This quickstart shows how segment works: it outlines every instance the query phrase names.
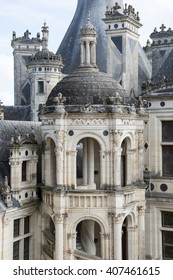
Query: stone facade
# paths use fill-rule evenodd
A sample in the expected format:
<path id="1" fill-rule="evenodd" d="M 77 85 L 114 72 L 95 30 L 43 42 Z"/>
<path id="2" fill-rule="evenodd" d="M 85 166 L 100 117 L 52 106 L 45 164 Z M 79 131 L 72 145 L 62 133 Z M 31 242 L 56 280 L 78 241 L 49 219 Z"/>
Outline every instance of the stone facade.
<path id="1" fill-rule="evenodd" d="M 49 29 L 45 23 L 42 29 L 43 36 L 30 39 L 28 30 L 20 39 L 13 33 L 12 46 L 14 50 L 15 80 L 15 105 L 31 105 L 30 115 L 33 121 L 18 121 L 6 120 L 6 110 L 1 101 L 0 108 L 0 194 L 0 259 L 5 260 L 13 259 L 80 260 L 118 260 L 173 259 L 172 249 L 173 245 L 173 210 L 172 171 L 173 149 L 172 82 L 169 69 L 171 65 L 172 41 L 172 31 L 162 24 L 160 33 L 155 29 L 151 35 L 152 43 L 148 42 L 143 51 L 140 47 L 138 30 L 141 26 L 139 15 L 132 6 L 123 5 L 123 1 L 115 1 L 86 0 L 79 1 L 74 19 L 59 50 L 77 26 L 75 19 L 81 9 L 85 15 L 78 39 L 74 39 L 80 53 L 70 50 L 76 57 L 73 64 L 62 51 L 63 62 L 59 53 L 55 55 L 48 50 Z M 98 18 L 103 19 L 102 11 L 105 10 L 105 18 L 102 22 L 102 31 L 98 34 L 98 24 L 94 24 L 96 9 Z M 100 57 L 105 67 L 107 62 L 107 73 L 99 71 Z M 67 76 L 63 78 L 62 71 L 64 62 Z M 30 88 L 26 94 L 23 90 L 27 82 Z M 76 66 L 78 60 L 77 69 L 72 74 L 69 70 Z M 102 44 L 107 36 L 108 45 Z M 153 75 L 151 80 L 151 68 Z"/>

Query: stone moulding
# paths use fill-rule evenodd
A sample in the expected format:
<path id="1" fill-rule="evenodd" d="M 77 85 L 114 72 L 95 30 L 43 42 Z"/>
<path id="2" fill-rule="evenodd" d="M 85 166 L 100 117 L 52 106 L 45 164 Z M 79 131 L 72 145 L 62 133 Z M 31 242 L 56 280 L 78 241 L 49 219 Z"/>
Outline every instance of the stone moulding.
<path id="1" fill-rule="evenodd" d="M 100 119 L 90 119 L 92 120 L 88 119 L 76 119 L 72 121 L 71 124 L 72 125 L 106 125 L 106 122 L 104 120 Z"/>

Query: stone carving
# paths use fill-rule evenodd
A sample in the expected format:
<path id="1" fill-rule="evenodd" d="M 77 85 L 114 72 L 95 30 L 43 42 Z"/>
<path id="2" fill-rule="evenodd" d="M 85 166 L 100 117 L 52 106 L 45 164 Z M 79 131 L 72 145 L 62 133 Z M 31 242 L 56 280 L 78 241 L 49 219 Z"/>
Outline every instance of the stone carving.
<path id="1" fill-rule="evenodd" d="M 137 208 L 138 212 L 140 215 L 144 215 L 145 213 L 145 206 L 143 204 L 142 206 L 138 206 Z"/>
<path id="2" fill-rule="evenodd" d="M 66 98 L 62 96 L 62 93 L 58 93 L 58 94 L 54 99 L 55 105 L 60 106 L 60 105 L 63 106 L 65 101 L 66 101 Z"/>
<path id="3" fill-rule="evenodd" d="M 55 218 L 55 222 L 60 223 L 62 223 L 64 219 L 64 214 L 60 213 L 59 213 L 57 214 L 56 214 Z"/>
<path id="4" fill-rule="evenodd" d="M 10 187 L 8 183 L 8 179 L 6 175 L 5 177 L 4 182 L 4 186 L 3 184 L 1 191 L 3 194 L 7 193 L 5 194 L 10 193 Z"/>
<path id="5" fill-rule="evenodd" d="M 62 151 L 64 146 L 64 132 L 65 131 L 61 130 L 56 132 L 57 136 L 57 146 L 56 144 L 57 150 L 58 150 Z"/>
<path id="6" fill-rule="evenodd" d="M 106 122 L 104 120 L 100 119 L 74 119 L 76 120 L 72 121 L 71 125 L 106 125 Z"/>
<path id="7" fill-rule="evenodd" d="M 121 140 L 122 132 L 119 130 L 112 130 L 111 133 L 113 137 L 113 151 L 117 150 L 117 148 L 120 148 Z"/>
<path id="8" fill-rule="evenodd" d="M 111 217 L 114 222 L 116 222 L 120 221 L 125 217 L 125 213 L 120 213 L 118 214 L 112 213 L 107 214 L 110 216 L 108 217 Z"/>
<path id="9" fill-rule="evenodd" d="M 121 120 L 123 125 L 135 125 L 135 120 L 123 119 L 125 120 Z"/>
<path id="10" fill-rule="evenodd" d="M 138 133 L 138 143 L 139 151 L 142 152 L 143 152 L 144 148 L 144 140 L 143 133 L 144 132 L 140 131 Z"/>

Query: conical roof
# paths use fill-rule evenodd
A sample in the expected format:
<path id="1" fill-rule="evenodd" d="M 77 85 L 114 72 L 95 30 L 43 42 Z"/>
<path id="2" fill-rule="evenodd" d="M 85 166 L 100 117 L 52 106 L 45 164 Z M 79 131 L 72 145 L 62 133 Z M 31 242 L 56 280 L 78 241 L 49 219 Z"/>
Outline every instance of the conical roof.
<path id="1" fill-rule="evenodd" d="M 68 74 L 72 73 L 79 66 L 80 62 L 80 50 L 79 37 L 81 25 L 82 27 L 86 21 L 88 14 L 90 14 L 90 18 L 93 25 L 95 26 L 97 34 L 97 64 L 101 72 L 106 72 L 106 55 L 107 39 L 105 30 L 106 26 L 102 19 L 105 17 L 106 8 L 108 5 L 110 9 L 116 2 L 123 8 L 123 1 L 121 0 L 116 1 L 110 0 L 78 0 L 77 8 L 73 19 L 58 49 L 57 53 L 61 54 L 63 59 L 63 63 L 65 66 L 63 69 L 63 73 Z"/>

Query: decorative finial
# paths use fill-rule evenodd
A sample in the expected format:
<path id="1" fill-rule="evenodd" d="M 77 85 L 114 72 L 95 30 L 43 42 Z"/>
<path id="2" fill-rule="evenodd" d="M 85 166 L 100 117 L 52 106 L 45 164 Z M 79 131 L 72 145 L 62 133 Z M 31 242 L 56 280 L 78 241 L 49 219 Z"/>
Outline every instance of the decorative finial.
<path id="1" fill-rule="evenodd" d="M 63 97 L 62 93 L 58 93 L 58 94 L 55 98 L 54 96 L 54 101 L 56 106 L 63 106 L 65 101 L 67 100 L 65 99 L 67 98 Z"/>
<path id="2" fill-rule="evenodd" d="M 162 32 L 164 32 L 166 28 L 166 27 L 163 23 L 160 28 Z"/>

